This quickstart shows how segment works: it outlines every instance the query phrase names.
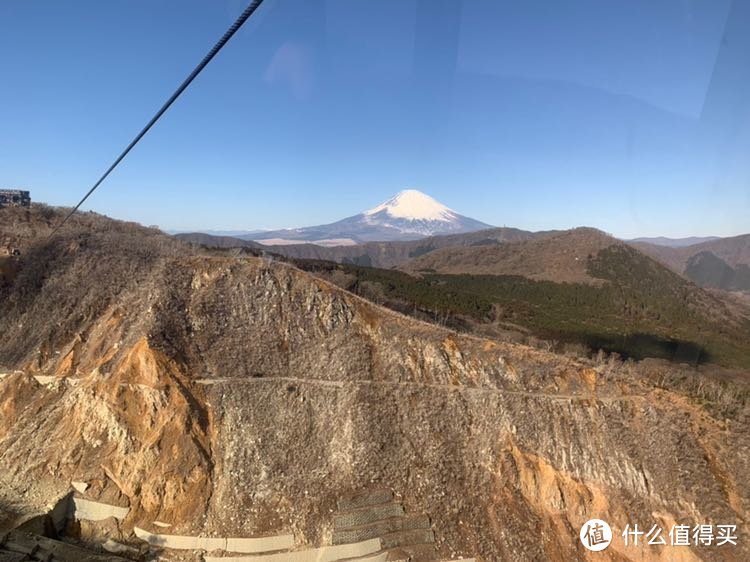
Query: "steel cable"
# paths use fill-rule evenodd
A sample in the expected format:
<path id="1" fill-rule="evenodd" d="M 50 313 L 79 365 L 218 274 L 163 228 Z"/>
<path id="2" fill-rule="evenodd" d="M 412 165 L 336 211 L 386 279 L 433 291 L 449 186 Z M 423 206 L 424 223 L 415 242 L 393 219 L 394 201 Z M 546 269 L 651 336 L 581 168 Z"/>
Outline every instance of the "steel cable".
<path id="1" fill-rule="evenodd" d="M 52 232 L 49 237 L 53 236 L 61 228 L 126 156 L 131 150 L 161 117 L 215 56 L 250 17 L 264 0 L 253 0 L 202 60 L 146 125 L 131 142 L 93 186 Z"/>

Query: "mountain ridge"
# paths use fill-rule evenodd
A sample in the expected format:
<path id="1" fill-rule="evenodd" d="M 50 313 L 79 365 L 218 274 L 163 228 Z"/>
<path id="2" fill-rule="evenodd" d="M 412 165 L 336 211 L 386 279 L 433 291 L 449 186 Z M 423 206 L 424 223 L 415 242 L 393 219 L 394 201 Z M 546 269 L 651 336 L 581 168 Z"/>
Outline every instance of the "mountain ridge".
<path id="1" fill-rule="evenodd" d="M 646 243 L 661 246 L 676 248 L 686 247 L 694 245 L 721 239 L 721 237 L 715 236 L 694 236 L 678 238 L 673 238 L 661 236 L 656 237 L 642 237 L 626 240 L 629 243 Z"/>
<path id="2" fill-rule="evenodd" d="M 463 216 L 418 190 L 408 189 L 400 192 L 381 204 L 358 214 L 325 225 L 268 231 L 258 235 L 244 235 L 239 238 L 260 242 L 271 239 L 276 245 L 280 243 L 287 244 L 296 241 L 332 245 L 343 245 L 374 241 L 397 241 L 412 240 L 440 234 L 462 233 L 491 228 L 491 225 Z"/>
<path id="3" fill-rule="evenodd" d="M 747 294 L 750 290 L 750 234 L 716 239 L 684 247 L 671 247 L 639 242 L 628 242 L 634 247 L 699 285 L 728 291 L 743 290 Z"/>
<path id="4" fill-rule="evenodd" d="M 449 274 L 454 273 L 480 275 L 520 275 L 531 279 L 561 282 L 578 282 L 591 283 L 596 281 L 585 271 L 588 256 L 596 253 L 603 248 L 622 243 L 601 231 L 590 227 L 579 227 L 568 231 L 538 234 L 526 240 L 488 246 L 464 247 L 445 247 L 414 258 L 399 266 L 402 270 L 413 273 L 425 270 L 438 273 Z"/>
<path id="5" fill-rule="evenodd" d="M 499 244 L 507 241 L 524 240 L 547 234 L 547 232 L 537 233 L 506 227 L 499 227 L 460 234 L 437 235 L 415 240 L 365 242 L 360 244 L 341 246 L 323 246 L 311 243 L 268 245 L 235 237 L 213 236 L 202 233 L 183 233 L 175 235 L 180 240 L 210 247 L 222 248 L 243 247 L 279 255 L 294 259 L 316 259 L 367 266 L 387 268 L 397 266 L 412 258 L 446 246 L 473 246 Z"/>

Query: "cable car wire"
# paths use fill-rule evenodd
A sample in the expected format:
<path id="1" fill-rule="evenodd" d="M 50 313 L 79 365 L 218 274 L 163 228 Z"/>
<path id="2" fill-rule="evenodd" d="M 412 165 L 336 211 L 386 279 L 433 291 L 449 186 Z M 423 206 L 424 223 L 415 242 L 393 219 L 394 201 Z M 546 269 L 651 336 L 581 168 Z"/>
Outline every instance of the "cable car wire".
<path id="1" fill-rule="evenodd" d="M 162 106 L 147 124 L 123 151 L 106 171 L 77 204 L 65 217 L 61 223 L 50 234 L 50 238 L 56 233 L 94 192 L 132 149 L 161 117 L 208 64 L 250 17 L 264 0 L 253 0 L 237 19 L 171 96 Z"/>

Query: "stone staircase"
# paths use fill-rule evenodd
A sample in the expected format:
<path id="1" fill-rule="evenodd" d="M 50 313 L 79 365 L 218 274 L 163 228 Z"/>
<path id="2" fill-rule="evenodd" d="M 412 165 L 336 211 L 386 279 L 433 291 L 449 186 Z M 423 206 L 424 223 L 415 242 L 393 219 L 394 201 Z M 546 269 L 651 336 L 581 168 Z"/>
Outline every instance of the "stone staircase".
<path id="1" fill-rule="evenodd" d="M 348 495 L 339 500 L 336 511 L 333 516 L 333 529 L 331 545 L 298 550 L 293 548 L 285 552 L 263 553 L 239 556 L 228 554 L 203 556 L 204 562 L 435 562 L 439 560 L 430 518 L 422 514 L 408 514 L 390 490 L 377 489 Z M 477 562 L 473 559 L 465 559 L 461 562 Z"/>
<path id="2" fill-rule="evenodd" d="M 374 490 L 360 493 L 343 498 L 338 503 L 338 509 L 333 518 L 334 528 L 332 539 L 333 545 L 351 543 L 376 538 L 381 540 L 381 551 L 366 557 L 346 559 L 348 561 L 397 561 L 424 562 L 437 560 L 437 552 L 434 544 L 435 538 L 428 515 L 408 515 L 401 504 L 397 502 L 390 490 Z"/>

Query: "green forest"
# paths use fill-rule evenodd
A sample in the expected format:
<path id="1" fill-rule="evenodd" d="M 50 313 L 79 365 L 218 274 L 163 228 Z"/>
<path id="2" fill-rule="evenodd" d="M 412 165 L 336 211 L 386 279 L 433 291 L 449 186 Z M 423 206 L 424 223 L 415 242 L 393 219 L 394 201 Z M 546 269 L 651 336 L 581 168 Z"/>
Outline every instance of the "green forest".
<path id="1" fill-rule="evenodd" d="M 443 320 L 451 327 L 469 329 L 473 323 L 503 323 L 523 327 L 542 339 L 583 344 L 593 352 L 601 349 L 637 359 L 656 357 L 694 364 L 710 362 L 732 367 L 750 367 L 750 323 L 746 320 L 726 321 L 716 303 L 690 283 L 631 248 L 612 246 L 588 258 L 588 274 L 600 281 L 592 284 L 537 281 L 517 276 L 475 275 L 445 275 L 423 270 L 418 278 L 399 271 L 311 260 L 294 260 L 297 267 L 329 277 L 335 272 L 339 274 L 339 283 L 349 290 L 405 313 L 418 311 Z"/>

